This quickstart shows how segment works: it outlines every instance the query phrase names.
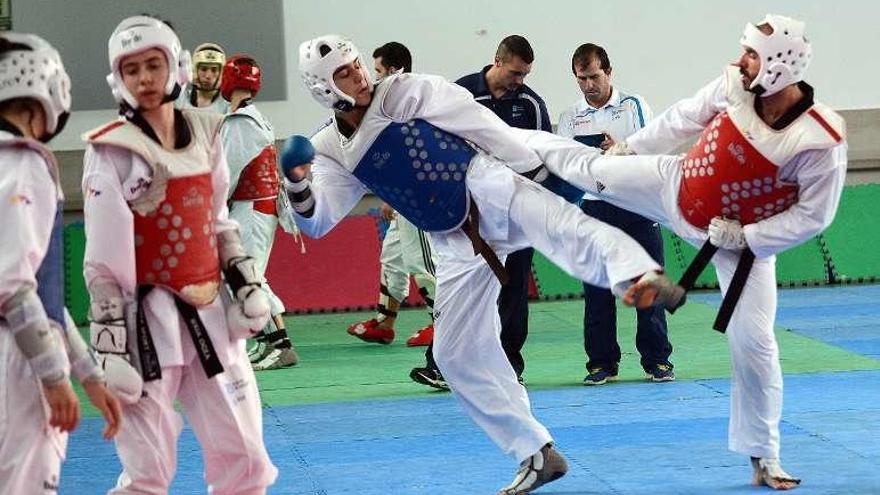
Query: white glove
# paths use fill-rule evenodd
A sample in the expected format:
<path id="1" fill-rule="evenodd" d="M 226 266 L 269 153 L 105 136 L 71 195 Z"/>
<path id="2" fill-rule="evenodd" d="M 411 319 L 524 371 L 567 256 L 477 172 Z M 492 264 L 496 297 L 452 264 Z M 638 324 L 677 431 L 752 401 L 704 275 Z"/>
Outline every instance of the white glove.
<path id="1" fill-rule="evenodd" d="M 240 288 L 234 298 L 227 307 L 227 320 L 231 337 L 245 339 L 255 337 L 268 322 L 271 309 L 267 298 L 259 286 L 247 285 Z"/>
<path id="2" fill-rule="evenodd" d="M 748 247 L 742 225 L 738 220 L 728 219 L 721 217 L 714 217 L 711 221 L 708 227 L 708 234 L 710 242 L 716 247 L 729 250 L 742 250 Z"/>
<path id="3" fill-rule="evenodd" d="M 138 402 L 142 396 L 144 383 L 142 378 L 138 372 L 125 357 L 114 354 L 104 354 L 98 353 L 98 360 L 104 371 L 106 386 L 113 393 L 114 393 L 121 403 L 128 405 L 134 404 Z"/>
<path id="4" fill-rule="evenodd" d="M 615 143 L 604 152 L 605 155 L 616 156 L 620 156 L 635 155 L 636 153 L 629 146 L 626 141 L 622 141 Z"/>
<path id="5" fill-rule="evenodd" d="M 90 341 L 97 354 L 97 360 L 104 372 L 107 387 L 118 397 L 123 404 L 134 404 L 141 398 L 143 390 L 143 380 L 139 372 L 131 365 L 131 358 L 127 346 L 127 328 L 124 319 L 115 319 L 102 322 L 90 322 Z"/>

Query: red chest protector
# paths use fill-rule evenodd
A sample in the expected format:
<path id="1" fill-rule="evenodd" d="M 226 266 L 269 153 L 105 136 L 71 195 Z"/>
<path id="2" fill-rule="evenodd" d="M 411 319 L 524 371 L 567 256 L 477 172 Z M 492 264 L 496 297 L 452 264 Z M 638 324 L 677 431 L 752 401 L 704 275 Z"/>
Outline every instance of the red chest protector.
<path id="1" fill-rule="evenodd" d="M 762 155 L 745 137 L 734 124 L 726 112 L 718 115 L 703 132 L 682 163 L 683 170 L 678 199 L 679 208 L 687 221 L 698 228 L 706 229 L 712 218 L 719 216 L 738 220 L 744 225 L 754 223 L 783 211 L 797 202 L 798 185 L 784 184 L 776 180 L 779 168 Z"/>
<path id="2" fill-rule="evenodd" d="M 103 127 L 87 135 L 89 143 L 112 145 L 128 149 L 140 156 L 151 168 L 152 176 L 143 193 L 129 203 L 134 219 L 134 236 L 137 285 L 162 286 L 177 294 L 184 301 L 195 307 L 201 307 L 213 302 L 219 292 L 220 266 L 216 242 L 213 179 L 214 165 L 211 154 L 222 117 L 205 112 L 183 110 L 183 113 L 192 132 L 192 141 L 185 149 L 165 150 L 133 124 L 120 120 Z"/>
<path id="3" fill-rule="evenodd" d="M 817 101 L 783 129 L 774 129 L 768 126 L 755 111 L 755 95 L 743 89 L 738 68 L 731 66 L 726 69 L 724 90 L 727 103 L 726 110 L 717 115 L 702 133 L 699 139 L 682 161 L 682 175 L 678 200 L 680 210 L 687 221 L 698 228 L 705 229 L 713 217 L 720 216 L 738 220 L 745 225 L 755 223 L 787 210 L 798 201 L 799 189 L 796 183 L 781 181 L 779 172 L 799 154 L 806 151 L 827 149 L 836 145 L 843 139 L 845 125 L 841 117 Z"/>
<path id="4" fill-rule="evenodd" d="M 244 169 L 241 174 L 236 188 L 231 197 L 232 200 L 241 201 L 250 201 L 276 198 L 279 194 L 280 184 L 277 161 L 277 153 L 274 145 L 268 145 Z"/>
<path id="5" fill-rule="evenodd" d="M 136 272 L 138 284 L 159 285 L 166 286 L 192 304 L 198 306 L 210 303 L 214 299 L 220 279 L 220 271 L 213 217 L 212 201 L 213 191 L 210 172 L 193 176 L 169 178 L 164 199 L 155 210 L 145 216 L 134 214 Z"/>

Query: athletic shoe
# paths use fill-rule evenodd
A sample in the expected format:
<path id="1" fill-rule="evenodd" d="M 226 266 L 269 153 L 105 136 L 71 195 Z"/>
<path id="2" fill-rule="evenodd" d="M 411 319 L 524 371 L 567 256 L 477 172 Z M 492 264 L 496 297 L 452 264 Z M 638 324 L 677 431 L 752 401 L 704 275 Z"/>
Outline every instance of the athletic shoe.
<path id="1" fill-rule="evenodd" d="M 675 375 L 672 366 L 667 364 L 656 364 L 647 369 L 645 377 L 649 380 L 655 382 L 669 382 L 675 380 Z"/>
<path id="2" fill-rule="evenodd" d="M 610 381 L 614 381 L 618 380 L 618 370 L 599 366 L 599 367 L 588 368 L 588 373 L 583 381 L 583 385 L 602 385 Z"/>
<path id="3" fill-rule="evenodd" d="M 379 322 L 375 319 L 371 319 L 366 321 L 353 324 L 348 327 L 347 332 L 351 335 L 356 337 L 364 341 L 385 344 L 389 344 L 394 340 L 395 334 L 394 330 L 390 328 L 383 328 L 378 326 Z"/>
<path id="4" fill-rule="evenodd" d="M 258 341 L 248 352 L 248 356 L 249 362 L 253 364 L 258 363 L 267 357 L 271 353 L 273 349 L 270 345 L 263 341 Z"/>
<path id="5" fill-rule="evenodd" d="M 409 375 L 412 380 L 420 384 L 435 388 L 436 389 L 449 391 L 449 388 L 445 380 L 439 370 L 423 367 L 421 368 L 413 368 Z"/>
<path id="6" fill-rule="evenodd" d="M 294 366 L 298 363 L 299 358 L 294 347 L 288 347 L 282 348 L 272 347 L 272 351 L 260 362 L 253 365 L 254 371 L 260 371 L 278 369 Z"/>
<path id="7" fill-rule="evenodd" d="M 567 462 L 561 454 L 554 449 L 553 445 L 548 443 L 537 452 L 522 462 L 511 484 L 499 491 L 497 495 L 527 495 L 542 486 L 558 479 L 565 475 L 568 470 Z"/>
<path id="8" fill-rule="evenodd" d="M 406 344 L 408 346 L 426 346 L 430 345 L 433 339 L 434 331 L 434 327 L 432 323 L 414 333 L 412 336 L 407 339 Z"/>

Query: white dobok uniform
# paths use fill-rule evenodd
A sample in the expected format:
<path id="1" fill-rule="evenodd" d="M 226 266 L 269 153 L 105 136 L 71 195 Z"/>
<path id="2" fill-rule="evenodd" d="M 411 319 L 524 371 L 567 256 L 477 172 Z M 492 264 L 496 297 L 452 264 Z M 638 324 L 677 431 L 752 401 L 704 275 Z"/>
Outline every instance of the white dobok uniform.
<path id="1" fill-rule="evenodd" d="M 315 238 L 323 235 L 346 216 L 370 186 L 377 195 L 423 230 L 429 231 L 438 256 L 435 313 L 434 355 L 444 377 L 465 410 L 504 452 L 522 462 L 551 440 L 548 430 L 533 417 L 525 388 L 521 386 L 502 349 L 496 300 L 501 286 L 486 261 L 474 254 L 474 247 L 461 227 L 471 203 L 480 211 L 479 229 L 483 238 L 503 262 L 506 254 L 533 245 L 570 274 L 596 285 L 621 288 L 635 277 L 660 268 L 635 241 L 616 229 L 583 215 L 578 208 L 515 172 L 529 172 L 542 163 L 495 114 L 475 101 L 468 91 L 437 76 L 402 74 L 388 77 L 377 84 L 372 101 L 360 125 L 350 138 L 342 137 L 334 120 L 311 138 L 317 152 L 312 169 L 314 211 L 310 217 L 295 216 L 302 231 Z"/>
<path id="2" fill-rule="evenodd" d="M 389 294 L 399 302 L 404 301 L 409 294 L 410 285 L 409 276 L 413 275 L 419 287 L 429 292 L 425 297 L 434 298 L 436 280 L 435 275 L 437 260 L 431 245 L 430 236 L 397 212 L 390 223 L 383 241 L 380 258 L 381 268 L 380 281 L 388 290 Z"/>
<path id="3" fill-rule="evenodd" d="M 744 226 L 745 239 L 756 259 L 726 332 L 729 341 L 732 365 L 731 412 L 729 427 L 729 449 L 758 458 L 779 458 L 779 424 L 782 406 L 782 376 L 774 330 L 777 301 L 775 254 L 805 242 L 829 226 L 835 215 L 844 184 L 847 160 L 844 119 L 820 102 L 813 103 L 783 129 L 776 131 L 763 122 L 754 109 L 756 95 L 743 90 L 738 69 L 730 66 L 722 76 L 708 84 L 692 97 L 678 102 L 626 141 L 637 156 L 604 157 L 589 148 L 554 135 L 532 133 L 526 144 L 538 153 L 550 170 L 577 168 L 570 181 L 606 201 L 661 223 L 696 247 L 707 240 L 706 226 L 715 215 L 739 219 Z M 720 249 L 713 258 L 722 292 L 726 293 L 741 253 Z M 691 136 L 701 133 L 701 137 L 686 156 L 649 155 L 670 151 Z M 811 101 L 812 89 L 804 85 L 808 92 Z"/>
<path id="4" fill-rule="evenodd" d="M 143 299 L 142 308 L 161 368 L 161 378 L 144 382 L 144 396 L 136 404 L 123 406 L 123 423 L 115 442 L 124 470 L 113 493 L 166 493 L 176 471 L 177 440 L 184 424 L 173 403 L 179 400 L 202 447 L 205 463 L 205 478 L 211 494 L 263 493 L 278 475 L 263 445 L 261 407 L 256 380 L 246 355 L 244 341 L 229 336 L 223 298 L 218 296 L 219 266 L 217 259 L 216 234 L 238 228 L 228 217 L 226 203 L 229 175 L 221 143 L 217 135 L 222 116 L 207 112 L 183 110 L 193 138 L 190 144 L 181 150 L 166 151 L 133 124 L 120 119 L 88 133 L 83 183 L 86 246 L 83 274 L 90 292 L 97 284 L 116 283 L 127 301 L 135 299 L 139 286 L 150 284 L 155 286 Z M 175 292 L 186 300 L 200 299 L 195 306 L 224 370 L 209 379 L 184 321 L 175 303 Z M 177 280 L 176 270 L 207 270 L 214 290 L 189 293 L 169 289 Z M 139 264 L 139 250 L 156 246 L 154 256 Z M 145 237 L 138 228 L 144 224 L 156 230 Z M 199 250 L 198 239 L 209 244 L 213 250 Z M 188 220 L 188 211 L 195 212 L 195 220 Z M 178 197 L 171 194 L 178 189 L 183 191 Z M 171 199 L 178 201 L 172 209 Z"/>
<path id="5" fill-rule="evenodd" d="M 61 193 L 57 178 L 57 166 L 49 151 L 33 141 L 28 143 L 5 131 L 0 131 L 0 210 L 5 232 L 0 238 L 0 307 L 24 288 L 37 289 L 36 274 L 46 255 Z M 0 315 L 0 494 L 19 494 L 56 493 L 68 435 L 49 425 L 51 411 L 43 395 L 43 385 L 19 347 L 4 315 Z"/>
<path id="6" fill-rule="evenodd" d="M 218 91 L 214 100 L 208 107 L 198 107 L 193 104 L 194 94 L 197 90 L 194 85 L 190 83 L 184 89 L 174 103 L 175 108 L 181 109 L 196 109 L 214 112 L 221 115 L 227 114 L 230 110 L 230 104 L 222 97 Z"/>
<path id="7" fill-rule="evenodd" d="M 253 104 L 248 104 L 225 116 L 220 133 L 230 173 L 229 204 L 229 217 L 238 223 L 243 247 L 248 254 L 254 257 L 260 277 L 264 276 L 274 241 L 279 219 L 283 220 L 285 232 L 295 232 L 290 218 L 289 203 L 285 194 L 279 195 L 280 179 L 276 155 L 274 131 L 270 123 Z M 272 315 L 284 314 L 285 309 L 281 300 L 274 294 L 264 277 L 262 287 L 270 302 Z"/>

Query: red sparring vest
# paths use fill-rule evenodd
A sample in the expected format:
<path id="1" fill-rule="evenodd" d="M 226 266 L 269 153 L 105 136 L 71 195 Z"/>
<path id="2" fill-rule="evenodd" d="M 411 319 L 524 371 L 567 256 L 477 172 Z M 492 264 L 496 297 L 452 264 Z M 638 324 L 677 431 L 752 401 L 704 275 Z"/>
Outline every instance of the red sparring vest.
<path id="1" fill-rule="evenodd" d="M 729 108 L 715 117 L 682 161 L 682 174 L 677 204 L 685 219 L 697 228 L 706 229 L 712 218 L 719 216 L 738 220 L 744 225 L 755 223 L 784 211 L 797 202 L 799 189 L 796 183 L 784 183 L 778 177 L 779 169 L 799 153 L 807 150 L 828 148 L 837 144 L 842 138 L 843 120 L 836 113 L 817 103 L 783 130 L 774 130 L 761 120 L 753 108 L 755 95 L 742 89 L 737 68 L 730 67 L 727 72 L 726 89 Z"/>
<path id="2" fill-rule="evenodd" d="M 152 140 L 133 124 L 120 120 L 86 135 L 89 143 L 114 145 L 128 149 L 142 157 L 152 167 L 153 177 L 145 192 L 130 204 L 134 214 L 134 228 L 137 285 L 153 285 L 167 288 L 195 307 L 201 307 L 211 303 L 218 294 L 220 279 L 220 267 L 214 223 L 212 174 L 214 165 L 209 158 L 222 116 L 203 112 L 183 110 L 193 134 L 191 144 L 183 150 L 166 150 Z"/>
<path id="3" fill-rule="evenodd" d="M 210 294 L 215 295 L 220 273 L 212 206 L 213 191 L 210 172 L 191 176 L 169 178 L 164 200 L 155 210 L 145 216 L 135 214 L 134 221 L 136 271 L 138 284 L 163 285 L 183 296 L 184 300 L 196 306 L 210 303 L 213 299 Z"/>
<path id="4" fill-rule="evenodd" d="M 280 177 L 278 171 L 276 147 L 269 144 L 244 169 L 241 174 L 236 188 L 230 199 L 237 201 L 254 201 L 254 208 L 264 213 L 275 215 L 277 211 L 275 204 L 275 200 L 278 196 L 280 188 Z"/>

